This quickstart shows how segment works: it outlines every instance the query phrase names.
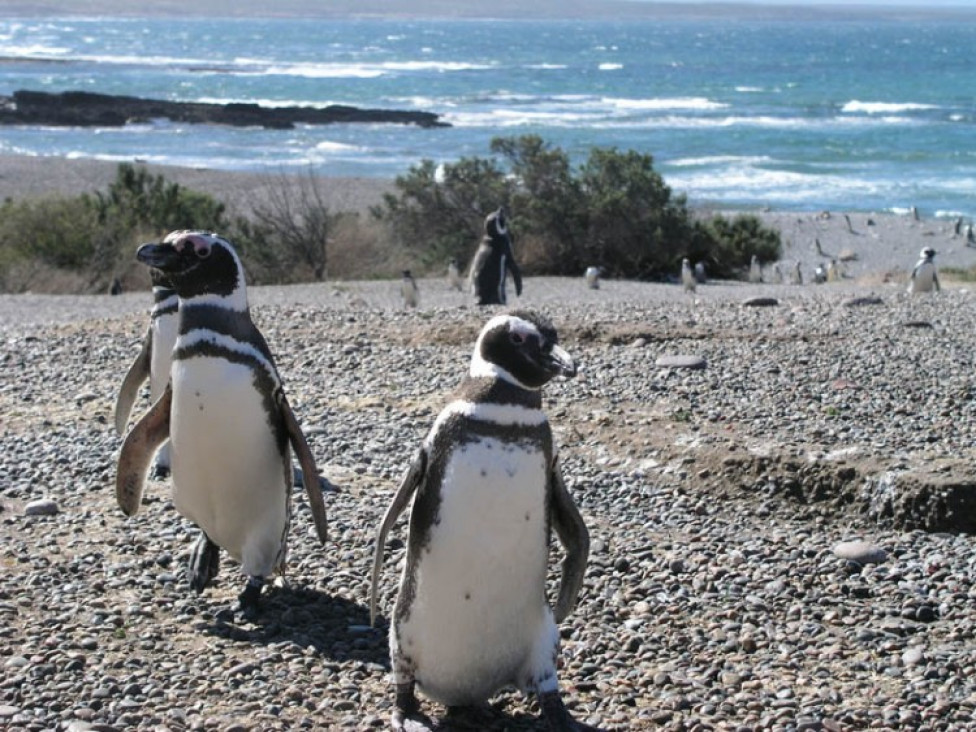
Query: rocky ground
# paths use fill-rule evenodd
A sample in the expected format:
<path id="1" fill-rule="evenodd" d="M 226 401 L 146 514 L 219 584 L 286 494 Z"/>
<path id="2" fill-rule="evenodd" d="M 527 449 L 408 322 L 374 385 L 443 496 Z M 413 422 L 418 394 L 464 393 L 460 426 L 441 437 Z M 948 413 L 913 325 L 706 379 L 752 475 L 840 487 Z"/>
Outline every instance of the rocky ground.
<path id="1" fill-rule="evenodd" d="M 976 294 L 962 288 L 910 298 L 900 285 L 842 283 L 819 286 L 708 284 L 691 297 L 675 286 L 608 281 L 598 292 L 570 280 L 528 279 L 522 304 L 547 310 L 583 369 L 577 378 L 548 387 L 545 401 L 561 451 L 564 474 L 590 528 L 593 546 L 580 605 L 563 626 L 561 682 L 574 716 L 608 729 L 743 730 L 976 729 L 976 575 L 974 481 Z M 411 455 L 467 363 L 474 337 L 487 316 L 439 281 L 424 280 L 419 310 L 399 309 L 392 282 L 350 283 L 252 290 L 253 312 L 278 359 L 287 390 L 325 475 L 339 490 L 326 496 L 332 533 L 327 547 L 316 544 L 305 497 L 296 490 L 288 585 L 272 591 L 257 622 L 226 622 L 217 617 L 241 589 L 234 565 L 226 560 L 216 586 L 198 598 L 187 591 L 184 566 L 195 532 L 172 508 L 167 481 L 150 483 L 141 513 L 127 520 L 114 502 L 113 479 L 120 439 L 111 425 L 115 393 L 146 325 L 147 294 L 92 297 L 0 296 L 0 568 L 0 727 L 11 730 L 214 729 L 372 729 L 386 725 L 393 699 L 387 676 L 386 620 L 368 627 L 368 576 L 375 528 Z M 534 702 L 508 691 L 495 697 L 481 729 L 539 730 Z M 391 609 L 406 532 L 400 521 L 384 567 L 382 608 Z M 671 356 L 698 356 L 703 369 L 660 367 Z M 776 305 L 752 308 L 743 303 L 756 295 L 775 298 Z"/>

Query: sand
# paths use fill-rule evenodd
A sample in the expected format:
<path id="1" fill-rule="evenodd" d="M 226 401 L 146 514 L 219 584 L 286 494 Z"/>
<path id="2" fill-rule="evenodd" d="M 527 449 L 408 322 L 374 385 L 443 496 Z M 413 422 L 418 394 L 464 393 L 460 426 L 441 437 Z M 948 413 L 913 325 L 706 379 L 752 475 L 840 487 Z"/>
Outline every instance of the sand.
<path id="1" fill-rule="evenodd" d="M 955 235 L 955 221 L 878 212 L 852 211 L 848 212 L 807 211 L 803 212 L 767 211 L 753 212 L 782 233 L 783 255 L 778 267 L 786 283 L 795 263 L 800 262 L 805 284 L 811 282 L 815 268 L 837 258 L 844 279 L 863 283 L 902 282 L 907 278 L 923 247 L 930 246 L 938 252 L 936 262 L 941 269 L 976 267 L 976 247 L 968 243 L 965 234 Z M 72 195 L 104 189 L 115 179 L 118 163 L 109 161 L 0 155 L 0 200 L 52 195 Z M 270 186 L 280 186 L 284 179 L 298 187 L 308 173 L 300 172 L 286 176 L 283 170 L 258 173 L 146 165 L 150 171 L 185 186 L 208 193 L 227 204 L 233 213 L 245 213 L 267 197 Z M 396 191 L 393 181 L 388 179 L 325 177 L 321 191 L 326 205 L 334 212 L 353 211 L 363 213 L 382 202 L 383 193 Z M 773 284 L 778 279 L 775 266 L 765 267 L 763 281 Z M 696 205 L 693 197 L 688 198 L 693 209 Z"/>

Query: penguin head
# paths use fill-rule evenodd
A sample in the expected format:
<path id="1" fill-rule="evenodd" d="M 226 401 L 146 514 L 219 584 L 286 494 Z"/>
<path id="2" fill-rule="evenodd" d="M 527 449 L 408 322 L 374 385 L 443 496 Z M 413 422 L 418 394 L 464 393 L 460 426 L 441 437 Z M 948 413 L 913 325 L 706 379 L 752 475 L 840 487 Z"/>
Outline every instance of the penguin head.
<path id="1" fill-rule="evenodd" d="M 920 257 L 924 260 L 932 260 L 936 254 L 936 251 L 931 247 L 924 247 L 920 252 Z"/>
<path id="2" fill-rule="evenodd" d="M 182 300 L 207 295 L 228 297 L 244 290 L 244 274 L 242 265 L 232 245 L 226 240 L 212 233 L 182 230 L 170 233 L 160 243 L 147 243 L 139 247 L 136 254 L 138 260 L 163 274 L 171 283 Z"/>
<path id="3" fill-rule="evenodd" d="M 508 235 L 507 219 L 503 207 L 499 207 L 498 209 L 487 216 L 484 223 L 484 227 L 486 235 L 493 240 L 502 239 L 507 239 Z"/>
<path id="4" fill-rule="evenodd" d="M 548 317 L 533 311 L 518 310 L 496 316 L 489 320 L 480 332 L 473 354 L 470 373 L 472 377 L 499 378 L 523 389 L 537 390 L 559 374 L 569 378 L 576 376 L 577 367 L 572 357 L 558 345 L 558 337 L 555 329 Z"/>

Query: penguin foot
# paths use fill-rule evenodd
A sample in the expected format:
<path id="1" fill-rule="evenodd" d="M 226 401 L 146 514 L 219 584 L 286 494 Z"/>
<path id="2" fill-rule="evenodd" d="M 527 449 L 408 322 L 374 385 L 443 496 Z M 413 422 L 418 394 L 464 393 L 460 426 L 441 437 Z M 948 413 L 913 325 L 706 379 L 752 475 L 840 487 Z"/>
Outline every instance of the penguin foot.
<path id="1" fill-rule="evenodd" d="M 391 722 L 392 729 L 398 732 L 433 732 L 438 729 L 437 724 L 421 712 L 419 703 L 414 692 L 415 685 L 413 681 L 397 685 L 395 708 Z"/>
<path id="2" fill-rule="evenodd" d="M 574 720 L 565 706 L 558 691 L 551 691 L 538 694 L 539 702 L 542 714 L 549 732 L 602 732 L 600 729 Z"/>
<path id="3" fill-rule="evenodd" d="M 259 601 L 262 588 L 264 584 L 264 579 L 260 577 L 252 577 L 248 578 L 247 584 L 238 597 L 238 602 L 240 610 L 245 619 L 252 621 L 257 618 L 260 613 Z"/>
<path id="4" fill-rule="evenodd" d="M 202 532 L 191 552 L 188 569 L 191 588 L 199 595 L 212 581 L 219 571 L 219 547 Z"/>

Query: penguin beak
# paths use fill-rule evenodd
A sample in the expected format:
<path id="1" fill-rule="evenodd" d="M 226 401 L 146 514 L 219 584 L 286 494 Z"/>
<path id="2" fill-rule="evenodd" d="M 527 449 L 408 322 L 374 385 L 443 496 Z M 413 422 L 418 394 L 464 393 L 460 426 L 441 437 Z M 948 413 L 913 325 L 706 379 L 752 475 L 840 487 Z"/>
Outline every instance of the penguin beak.
<path id="1" fill-rule="evenodd" d="M 138 248 L 136 255 L 137 260 L 146 265 L 160 270 L 167 271 L 174 268 L 179 259 L 179 252 L 170 244 L 161 244 L 147 243 Z"/>
<path id="2" fill-rule="evenodd" d="M 553 345 L 551 350 L 546 356 L 548 369 L 553 375 L 560 374 L 567 378 L 574 378 L 577 374 L 577 367 L 575 362 L 568 352 L 557 345 Z"/>

